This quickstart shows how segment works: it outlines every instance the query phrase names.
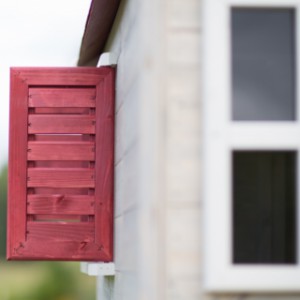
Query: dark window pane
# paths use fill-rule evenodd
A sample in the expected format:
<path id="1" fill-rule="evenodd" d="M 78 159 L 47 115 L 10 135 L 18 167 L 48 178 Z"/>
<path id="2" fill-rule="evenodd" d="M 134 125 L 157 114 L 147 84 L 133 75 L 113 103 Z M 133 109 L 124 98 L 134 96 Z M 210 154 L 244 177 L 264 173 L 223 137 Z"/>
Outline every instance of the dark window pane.
<path id="1" fill-rule="evenodd" d="M 294 28 L 295 24 L 295 17 L 293 9 L 277 9 L 233 8 L 231 19 L 232 47 L 232 120 L 295 120 L 295 32 Z"/>
<path id="2" fill-rule="evenodd" d="M 295 188 L 296 176 L 296 153 L 293 151 L 235 151 L 233 154 L 233 263 L 257 263 L 274 264 L 283 263 L 287 264 L 296 263 L 296 192 Z"/>

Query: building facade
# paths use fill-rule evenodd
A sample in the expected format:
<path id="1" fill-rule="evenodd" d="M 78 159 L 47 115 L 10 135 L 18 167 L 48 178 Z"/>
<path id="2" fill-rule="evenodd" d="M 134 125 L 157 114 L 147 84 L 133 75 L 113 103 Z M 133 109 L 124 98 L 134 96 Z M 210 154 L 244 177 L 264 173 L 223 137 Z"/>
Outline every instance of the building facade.
<path id="1" fill-rule="evenodd" d="M 211 233 L 207 230 L 204 211 L 207 207 L 204 190 L 207 166 L 205 160 L 205 105 L 203 89 L 208 66 L 205 60 L 208 56 L 207 50 L 204 24 L 209 24 L 208 18 L 214 18 L 207 8 L 209 1 L 193 0 L 158 0 L 148 1 L 130 0 L 108 2 L 93 0 L 91 9 L 83 41 L 79 64 L 96 66 L 101 53 L 108 52 L 116 58 L 115 161 L 114 263 L 116 272 L 114 276 L 98 276 L 98 299 L 130 300 L 177 299 L 237 300 L 300 299 L 297 289 L 284 286 L 280 290 L 270 287 L 241 288 L 237 281 L 237 288 L 207 288 L 205 282 L 208 268 L 205 252 L 217 252 L 205 245 L 208 239 L 203 236 Z M 104 5 L 112 6 L 111 19 L 104 24 L 95 25 L 103 13 L 95 8 L 100 2 Z M 261 5 L 253 1 L 237 0 L 231 5 Z M 109 24 L 106 34 L 96 37 L 105 24 Z M 274 3 L 280 7 L 285 4 L 266 0 L 263 5 L 270 6 Z M 300 5 L 296 0 L 289 1 L 289 5 Z M 221 246 L 218 251 L 223 253 Z M 216 110 L 223 109 L 216 106 Z"/>

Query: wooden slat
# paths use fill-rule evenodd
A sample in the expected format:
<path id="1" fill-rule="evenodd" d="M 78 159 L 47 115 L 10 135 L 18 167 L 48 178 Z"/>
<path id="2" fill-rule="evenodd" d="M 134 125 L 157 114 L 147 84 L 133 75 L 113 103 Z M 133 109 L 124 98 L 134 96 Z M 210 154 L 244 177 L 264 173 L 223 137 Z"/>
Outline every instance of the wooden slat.
<path id="1" fill-rule="evenodd" d="M 90 160 L 88 161 L 94 160 L 95 156 L 95 144 L 92 142 L 28 142 L 28 160 L 44 160 L 48 161 L 57 160 Z"/>
<path id="2" fill-rule="evenodd" d="M 95 107 L 95 102 L 96 94 L 94 88 L 29 88 L 29 98 L 28 102 L 30 107 L 61 107 L 65 108 L 70 107 Z"/>
<path id="3" fill-rule="evenodd" d="M 50 134 L 95 134 L 95 116 L 91 115 L 29 115 L 28 120 L 29 118 L 28 125 L 28 133 L 31 134 L 47 133 Z"/>
<path id="4" fill-rule="evenodd" d="M 18 248 L 18 252 L 13 257 L 14 260 L 22 260 L 26 259 L 35 260 L 51 260 L 58 261 L 56 260 L 73 261 L 95 261 L 108 262 L 112 260 L 110 253 L 107 253 L 106 250 L 93 241 L 94 242 L 76 241 L 67 241 L 65 240 L 48 243 L 45 240 L 31 239 L 27 240 L 23 247 Z"/>
<path id="5" fill-rule="evenodd" d="M 55 241 L 63 240 L 70 241 L 83 241 L 90 242 L 94 240 L 94 224 L 86 222 L 78 223 L 62 223 L 40 222 L 27 222 L 27 239 L 30 240 L 32 239 L 37 240 L 47 240 L 48 242 Z"/>
<path id="6" fill-rule="evenodd" d="M 94 215 L 94 196 L 84 195 L 77 196 L 69 195 L 58 195 L 28 195 L 27 202 L 28 203 L 27 210 L 27 214 L 48 214 L 71 215 Z"/>
<path id="7" fill-rule="evenodd" d="M 63 187 L 68 188 L 92 188 L 95 186 L 94 173 L 94 169 L 83 169 L 71 168 L 67 169 L 51 168 L 28 168 L 27 187 L 46 187 L 59 188 Z"/>
<path id="8" fill-rule="evenodd" d="M 63 87 L 70 86 L 92 86 L 97 85 L 99 81 L 103 80 L 107 74 L 111 73 L 111 68 L 107 67 L 98 68 L 92 67 L 79 68 L 61 67 L 55 67 L 51 68 L 47 67 L 33 68 L 26 67 L 22 68 L 18 67 L 19 68 L 11 68 L 19 72 L 22 79 L 26 80 L 27 85 L 32 86 L 59 86 Z"/>

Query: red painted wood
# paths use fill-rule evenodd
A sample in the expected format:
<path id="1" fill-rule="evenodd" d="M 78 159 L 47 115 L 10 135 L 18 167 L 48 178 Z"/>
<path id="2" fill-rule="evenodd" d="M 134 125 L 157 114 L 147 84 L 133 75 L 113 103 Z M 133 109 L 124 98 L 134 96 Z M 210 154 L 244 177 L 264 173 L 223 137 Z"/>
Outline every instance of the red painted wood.
<path id="1" fill-rule="evenodd" d="M 24 260 L 24 258 L 30 257 L 30 260 L 52 260 L 75 261 L 94 261 L 96 260 L 106 262 L 111 262 L 111 255 L 103 248 L 99 245 L 94 242 L 78 241 L 56 240 L 54 244 L 56 245 L 49 248 L 49 243 L 44 240 L 34 240 L 30 239 L 32 240 L 27 240 L 23 247 L 19 247 L 15 249 L 15 253 L 14 260 Z M 95 259 L 95 252 L 97 255 L 98 259 Z"/>
<path id="2" fill-rule="evenodd" d="M 29 88 L 29 107 L 40 107 L 54 108 L 52 107 L 68 108 L 95 107 L 96 93 L 95 88 L 67 88 L 69 89 L 61 88 Z"/>
<path id="3" fill-rule="evenodd" d="M 10 103 L 10 115 L 9 138 L 9 158 L 8 181 L 8 200 L 7 249 L 8 257 L 14 253 L 14 249 L 25 242 L 26 238 L 26 188 L 27 166 L 27 152 L 26 148 L 27 140 L 27 129 L 25 125 L 27 122 L 27 115 L 28 111 L 27 104 L 27 84 L 20 79 L 17 71 L 12 71 L 10 75 L 11 82 L 10 91 L 11 99 L 14 99 Z"/>
<path id="4" fill-rule="evenodd" d="M 28 142 L 28 160 L 62 160 L 82 160 L 89 161 L 95 159 L 95 144 L 91 142 Z"/>
<path id="5" fill-rule="evenodd" d="M 114 87 L 115 73 L 111 72 L 102 83 L 97 86 L 97 95 L 103 100 L 97 104 L 96 117 L 97 121 L 96 126 L 97 135 L 95 136 L 96 140 L 96 155 L 95 166 L 96 178 L 95 197 L 96 201 L 95 210 L 96 236 L 96 241 L 102 244 L 104 249 L 107 249 L 108 253 L 113 253 L 113 201 L 114 183 L 113 179 L 114 169 L 114 98 Z M 104 225 L 105 223 L 108 229 L 104 230 Z"/>
<path id="6" fill-rule="evenodd" d="M 14 68 L 11 72 L 11 105 L 8 216 L 8 238 L 7 255 L 8 259 L 23 260 L 66 260 L 111 261 L 113 257 L 113 169 L 114 109 L 114 70 L 110 68 Z"/>
<path id="7" fill-rule="evenodd" d="M 94 241 L 94 229 L 95 227 L 93 223 L 86 222 L 78 223 L 71 223 L 63 222 L 59 223 L 43 222 L 27 222 L 27 240 L 39 240 L 43 241 L 48 240 L 53 240 L 53 242 L 58 240 L 81 241 L 90 242 Z"/>
<path id="8" fill-rule="evenodd" d="M 48 67 L 42 68 L 44 67 L 38 68 L 19 67 L 17 68 L 12 68 L 12 71 L 18 72 L 19 79 L 26 81 L 28 86 L 59 86 L 63 87 L 70 86 L 68 87 L 85 86 L 96 86 L 114 71 L 111 67 L 93 68 L 86 67 L 76 68 L 72 68 L 68 67 L 64 68 L 60 67 L 54 67 L 50 68 Z M 39 70 L 37 73 L 37 68 Z"/>
<path id="9" fill-rule="evenodd" d="M 41 195 L 28 195 L 27 204 L 28 202 L 27 211 L 28 214 L 43 214 L 66 215 L 94 215 L 94 197 L 87 195 L 69 195 L 59 194 Z"/>
<path id="10" fill-rule="evenodd" d="M 95 187 L 94 169 L 62 168 L 28 168 L 27 176 L 27 187 L 43 187 L 62 188 L 60 187 L 69 188 L 75 188 Z"/>
<path id="11" fill-rule="evenodd" d="M 31 134 L 47 133 L 52 134 L 76 134 L 80 133 L 85 134 L 95 134 L 95 117 L 90 115 L 29 115 L 28 120 L 28 133 Z"/>

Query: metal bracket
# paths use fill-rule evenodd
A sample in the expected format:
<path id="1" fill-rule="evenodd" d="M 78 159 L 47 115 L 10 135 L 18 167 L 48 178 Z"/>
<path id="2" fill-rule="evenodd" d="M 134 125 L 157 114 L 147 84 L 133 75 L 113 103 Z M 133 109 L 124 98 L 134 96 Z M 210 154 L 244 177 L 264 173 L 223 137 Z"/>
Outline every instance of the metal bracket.
<path id="1" fill-rule="evenodd" d="M 115 274 L 115 264 L 113 263 L 106 263 L 102 262 L 98 263 L 82 262 L 81 261 L 80 268 L 81 272 L 86 274 L 90 276 L 114 276 Z"/>
<path id="2" fill-rule="evenodd" d="M 116 66 L 117 64 L 117 57 L 114 53 L 110 52 L 106 52 L 106 53 L 101 54 L 100 58 L 98 62 L 97 67 L 110 66 Z"/>

